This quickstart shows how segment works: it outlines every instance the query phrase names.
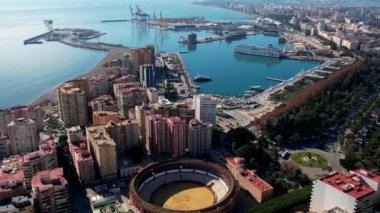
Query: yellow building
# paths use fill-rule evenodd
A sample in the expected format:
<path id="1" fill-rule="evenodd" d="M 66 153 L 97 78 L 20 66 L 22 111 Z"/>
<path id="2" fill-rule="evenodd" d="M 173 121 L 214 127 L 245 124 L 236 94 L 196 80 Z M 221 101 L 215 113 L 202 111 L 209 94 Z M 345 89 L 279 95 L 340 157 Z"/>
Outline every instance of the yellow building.
<path id="1" fill-rule="evenodd" d="M 86 128 L 87 136 L 87 142 L 89 147 L 92 154 L 95 158 L 95 163 L 102 179 L 108 180 L 117 179 L 117 163 L 116 144 L 113 139 L 109 136 L 104 127 L 100 126 L 98 127 L 92 127 Z"/>
<path id="2" fill-rule="evenodd" d="M 87 104 L 86 95 L 85 91 L 73 82 L 68 82 L 61 86 L 58 90 L 58 100 L 60 116 L 65 125 L 70 126 L 83 126 L 87 124 Z"/>

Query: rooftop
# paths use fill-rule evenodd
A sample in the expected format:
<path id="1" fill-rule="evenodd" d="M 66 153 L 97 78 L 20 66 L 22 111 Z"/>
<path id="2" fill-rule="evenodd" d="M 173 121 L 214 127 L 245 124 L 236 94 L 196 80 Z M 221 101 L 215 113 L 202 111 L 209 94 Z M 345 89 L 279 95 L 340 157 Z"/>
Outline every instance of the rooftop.
<path id="1" fill-rule="evenodd" d="M 113 115 L 115 116 L 119 116 L 119 113 L 118 112 L 106 111 L 96 111 L 92 113 L 94 114 L 92 115 L 100 117 L 105 116 L 109 116 Z"/>
<path id="2" fill-rule="evenodd" d="M 3 159 L 2 163 L 1 161 L 0 176 L 12 174 L 16 172 L 17 170 L 21 170 L 22 168 L 23 160 L 22 162 L 22 157 L 19 155 L 13 155 L 15 156 L 11 156 L 8 158 Z"/>
<path id="3" fill-rule="evenodd" d="M 63 85 L 63 86 L 59 88 L 59 90 L 61 93 L 72 94 L 76 93 L 77 94 L 84 93 L 84 91 L 83 91 L 78 87 L 77 86 L 74 82 L 68 82 Z"/>
<path id="4" fill-rule="evenodd" d="M 361 198 L 372 193 L 374 193 L 374 190 L 370 187 L 362 182 L 359 176 L 355 174 L 349 173 L 344 174 L 335 172 L 324 178 L 321 181 L 333 187 L 338 190 L 351 196 L 357 199 Z"/>
<path id="5" fill-rule="evenodd" d="M 11 191 L 21 186 L 22 188 L 23 186 L 23 182 L 24 174 L 23 170 L 19 170 L 15 171 L 12 171 L 14 172 L 4 175 L 0 176 L 0 193 L 8 191 Z"/>
<path id="6" fill-rule="evenodd" d="M 48 139 L 40 143 L 38 151 L 31 152 L 27 154 L 23 155 L 23 163 L 27 163 L 30 161 L 32 161 L 41 157 L 41 156 L 50 155 L 56 152 L 56 148 L 55 143 L 53 139 Z"/>
<path id="7" fill-rule="evenodd" d="M 380 173 L 373 171 L 362 168 L 362 169 L 355 170 L 354 172 L 359 175 L 365 177 L 374 181 L 378 183 L 380 183 Z"/>
<path id="8" fill-rule="evenodd" d="M 238 170 L 242 176 L 251 182 L 252 184 L 253 185 L 262 191 L 265 191 L 273 189 L 273 187 L 256 175 L 255 171 L 253 170 L 246 169 L 244 166 L 244 162 L 245 162 L 244 158 L 234 157 L 228 157 L 226 160 L 228 164 Z"/>
<path id="9" fill-rule="evenodd" d="M 38 172 L 33 177 L 31 182 L 33 188 L 37 187 L 41 190 L 43 190 L 56 186 L 65 186 L 68 184 L 66 180 L 63 176 L 63 168 L 57 168 L 50 170 L 46 170 Z"/>
<path id="10" fill-rule="evenodd" d="M 11 121 L 8 125 L 8 127 L 20 125 L 27 124 L 31 124 L 36 123 L 33 120 L 24 118 L 18 118 L 15 120 Z"/>
<path id="11" fill-rule="evenodd" d="M 145 92 L 145 89 L 141 87 L 128 87 L 124 88 L 123 86 L 123 88 L 119 88 L 119 92 L 122 94 L 126 94 L 138 92 Z"/>
<path id="12" fill-rule="evenodd" d="M 116 144 L 113 139 L 109 136 L 104 127 L 105 126 L 99 126 L 95 127 L 91 127 L 87 128 L 88 134 L 87 136 L 89 140 L 91 137 L 97 145 L 107 145 L 116 146 Z"/>
<path id="13" fill-rule="evenodd" d="M 93 159 L 90 153 L 88 152 L 87 147 L 87 143 L 83 141 L 79 142 L 70 143 L 69 146 L 71 146 L 70 149 L 70 151 L 74 152 L 72 153 L 75 154 L 78 161 L 92 161 Z"/>

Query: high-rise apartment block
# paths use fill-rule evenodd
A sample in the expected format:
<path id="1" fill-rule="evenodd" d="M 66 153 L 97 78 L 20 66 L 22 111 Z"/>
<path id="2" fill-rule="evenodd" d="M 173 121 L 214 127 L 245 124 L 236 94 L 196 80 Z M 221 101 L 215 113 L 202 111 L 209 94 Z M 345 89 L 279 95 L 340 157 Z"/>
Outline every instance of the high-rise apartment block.
<path id="1" fill-rule="evenodd" d="M 146 64 L 155 64 L 155 47 L 151 45 L 149 45 L 144 48 L 135 48 L 131 49 L 131 56 L 132 70 L 133 72 L 137 72 L 138 71 L 140 66 Z"/>
<path id="2" fill-rule="evenodd" d="M 154 115 L 148 115 L 145 117 L 146 123 L 145 127 L 146 129 L 146 142 L 148 153 L 154 153 L 158 154 L 165 153 L 169 153 L 170 146 L 169 142 L 168 133 L 167 135 L 168 129 L 166 124 L 166 120 L 161 115 L 157 114 L 152 114 Z"/>
<path id="3" fill-rule="evenodd" d="M 146 123 L 145 116 L 153 114 L 156 114 L 156 110 L 153 106 L 145 104 L 139 106 L 135 106 L 135 117 L 138 124 L 139 135 L 141 136 L 141 139 L 144 144 L 146 141 L 146 126 L 145 128 Z"/>
<path id="4" fill-rule="evenodd" d="M 117 153 L 121 153 L 119 154 L 125 153 L 126 150 L 135 146 L 138 145 L 139 141 L 138 132 L 138 125 L 136 121 L 134 120 L 123 120 L 125 121 L 117 122 L 110 122 L 104 127 L 108 135 L 113 139 L 116 144 L 116 147 Z"/>
<path id="5" fill-rule="evenodd" d="M 19 118 L 15 120 L 10 122 L 7 127 L 7 133 L 9 137 L 10 141 L 10 146 L 12 155 L 13 154 L 22 154 L 34 151 L 38 149 L 38 140 L 36 124 L 34 120 L 23 118 Z"/>
<path id="6" fill-rule="evenodd" d="M 85 90 L 81 89 L 80 84 L 79 86 L 74 82 L 68 82 L 61 86 L 58 90 L 58 99 L 60 116 L 65 125 L 70 126 L 82 126 L 86 125 L 88 120 L 87 117 L 87 102 Z"/>
<path id="7" fill-rule="evenodd" d="M 186 150 L 187 132 L 187 126 L 186 121 L 178 117 L 166 117 L 159 114 L 155 114 L 151 115 L 147 115 L 145 119 L 146 121 L 146 134 L 147 148 L 149 153 L 161 154 L 164 153 L 168 154 L 172 157 L 175 157 L 184 155 Z"/>
<path id="8" fill-rule="evenodd" d="M 194 119 L 189 122 L 188 129 L 188 149 L 192 157 L 193 156 L 201 156 L 209 154 L 211 150 L 212 142 L 212 124 L 203 122 L 195 119 Z"/>
<path id="9" fill-rule="evenodd" d="M 117 99 L 119 111 L 121 115 L 125 118 L 129 118 L 129 110 L 133 108 L 137 105 L 141 105 L 144 101 L 145 97 L 145 89 L 144 89 L 140 87 L 131 87 L 129 88 L 120 88 L 118 89 L 116 94 L 115 94 Z"/>
<path id="10" fill-rule="evenodd" d="M 173 157 L 182 156 L 184 155 L 186 150 L 187 132 L 187 126 L 186 121 L 182 119 L 179 117 L 170 117 L 166 119 L 167 126 L 168 124 L 168 128 L 169 134 L 168 132 L 170 146 L 169 155 Z"/>
<path id="11" fill-rule="evenodd" d="M 88 79 L 88 95 L 87 93 L 88 98 L 92 98 L 91 99 L 99 96 L 106 95 L 110 94 L 110 86 L 109 77 L 106 75 L 97 75 L 89 78 Z"/>
<path id="12" fill-rule="evenodd" d="M 87 141 L 84 141 L 84 137 L 81 128 L 78 126 L 67 129 L 68 139 L 69 150 L 71 154 L 75 168 L 81 183 L 84 184 L 90 183 L 95 180 L 95 166 L 94 161 L 91 155 L 87 146 Z"/>
<path id="13" fill-rule="evenodd" d="M 139 69 L 140 83 L 142 86 L 148 88 L 157 86 L 156 85 L 156 75 L 155 66 L 151 64 L 144 64 L 146 65 L 141 65 Z"/>
<path id="14" fill-rule="evenodd" d="M 215 99 L 211 96 L 203 94 L 198 94 L 200 95 L 194 95 L 193 100 L 193 107 L 195 110 L 195 119 L 199 120 L 206 123 L 212 124 L 214 128 L 216 124 L 216 105 L 217 103 Z"/>
<path id="15" fill-rule="evenodd" d="M 97 127 L 90 127 L 86 129 L 87 133 L 87 140 L 88 146 L 92 153 L 95 158 L 95 163 L 99 171 L 101 177 L 106 180 L 111 180 L 117 178 L 117 159 L 116 144 L 113 139 L 109 136 L 104 127 L 99 126 Z"/>
<path id="16" fill-rule="evenodd" d="M 24 180 L 25 188 L 29 190 L 31 187 L 31 180 L 32 178 L 37 172 L 58 167 L 58 163 L 55 143 L 51 138 L 39 143 L 39 150 L 34 152 L 31 152 L 27 154 L 23 155 L 23 162 Z"/>
<path id="17" fill-rule="evenodd" d="M 39 208 L 39 212 L 43 213 L 60 212 L 71 212 L 70 195 L 69 196 L 68 184 L 67 180 L 63 177 L 63 168 L 57 168 L 50 170 L 46 170 L 38 172 L 33 176 L 32 183 L 32 189 L 36 197 Z"/>
<path id="18" fill-rule="evenodd" d="M 3 110 L 0 110 L 0 132 L 3 134 L 7 134 L 7 125 L 11 122 L 18 119 L 19 118 L 31 119 L 32 120 L 36 123 L 36 128 L 38 131 L 43 129 L 43 125 L 44 113 L 41 108 L 41 107 L 37 105 L 38 106 L 18 106 Z"/>

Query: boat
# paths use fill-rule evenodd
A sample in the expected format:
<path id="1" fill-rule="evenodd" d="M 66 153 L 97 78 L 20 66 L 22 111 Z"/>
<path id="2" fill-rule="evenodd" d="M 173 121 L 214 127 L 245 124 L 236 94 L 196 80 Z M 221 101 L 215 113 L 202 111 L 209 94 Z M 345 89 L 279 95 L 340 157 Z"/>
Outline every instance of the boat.
<path id="1" fill-rule="evenodd" d="M 252 90 L 248 90 L 244 92 L 246 93 L 244 94 L 255 94 L 257 92 Z"/>
<path id="2" fill-rule="evenodd" d="M 233 32 L 235 33 L 230 33 L 226 36 L 225 40 L 228 41 L 236 40 L 246 38 L 247 34 L 246 32 Z"/>
<path id="3" fill-rule="evenodd" d="M 262 86 L 257 85 L 259 86 L 252 86 L 251 85 L 250 90 L 257 92 L 261 92 L 265 90 L 265 89 L 262 88 Z"/>
<path id="4" fill-rule="evenodd" d="M 286 43 L 286 38 L 282 36 L 280 37 L 279 38 L 279 43 L 282 43 L 280 44 Z"/>
<path id="5" fill-rule="evenodd" d="M 203 82 L 207 82 L 212 80 L 212 78 L 210 77 L 199 75 L 197 75 L 194 79 L 194 81 Z"/>
<path id="6" fill-rule="evenodd" d="M 253 90 L 259 89 L 262 88 L 260 85 L 253 85 L 255 86 L 251 86 L 250 89 Z"/>
<path id="7" fill-rule="evenodd" d="M 240 44 L 235 48 L 234 52 L 237 53 L 251 55 L 266 57 L 277 58 L 279 58 L 281 55 L 282 50 L 276 48 L 271 45 L 269 45 L 266 47 L 262 47 L 251 45 Z"/>

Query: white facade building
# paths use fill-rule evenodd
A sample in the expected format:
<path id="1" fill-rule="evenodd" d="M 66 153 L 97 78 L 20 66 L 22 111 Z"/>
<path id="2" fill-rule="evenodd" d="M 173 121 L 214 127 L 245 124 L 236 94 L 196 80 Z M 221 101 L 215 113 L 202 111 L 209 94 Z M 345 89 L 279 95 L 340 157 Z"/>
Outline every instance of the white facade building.
<path id="1" fill-rule="evenodd" d="M 370 186 L 366 184 L 360 176 L 353 173 L 342 174 L 338 173 L 333 173 L 326 177 L 321 180 L 314 181 L 313 189 L 310 206 L 310 212 L 322 213 L 327 212 L 337 212 L 336 209 L 344 210 L 342 212 L 353 213 L 372 213 L 376 198 L 376 193 Z"/>
<path id="2" fill-rule="evenodd" d="M 206 123 L 212 124 L 213 127 L 217 126 L 216 125 L 216 105 L 217 103 L 215 99 L 211 96 L 203 94 L 198 94 L 200 95 L 194 95 L 193 100 L 193 107 L 195 110 L 195 119 L 199 120 Z"/>

